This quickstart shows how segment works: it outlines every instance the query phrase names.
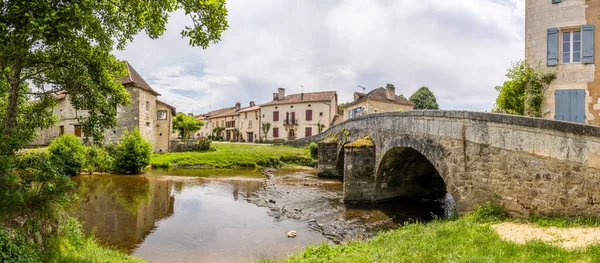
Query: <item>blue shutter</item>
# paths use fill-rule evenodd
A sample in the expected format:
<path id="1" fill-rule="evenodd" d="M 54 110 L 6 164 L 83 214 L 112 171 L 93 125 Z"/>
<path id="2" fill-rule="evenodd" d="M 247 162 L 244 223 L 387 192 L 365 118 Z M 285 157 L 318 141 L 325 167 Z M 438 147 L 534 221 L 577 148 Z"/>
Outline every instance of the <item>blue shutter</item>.
<path id="1" fill-rule="evenodd" d="M 567 121 L 570 115 L 570 90 L 559 90 L 555 91 L 555 118 L 556 120 L 560 120 Z"/>
<path id="2" fill-rule="evenodd" d="M 560 0 L 552 0 L 552 3 L 555 4 L 559 3 L 562 1 Z"/>
<path id="3" fill-rule="evenodd" d="M 594 30 L 595 28 L 593 24 L 582 25 L 582 63 L 587 64 L 593 64 L 594 62 Z"/>
<path id="4" fill-rule="evenodd" d="M 570 121 L 575 122 L 584 123 L 585 121 L 585 90 L 581 89 L 577 90 L 571 90 L 570 108 L 570 115 L 571 113 Z"/>
<path id="5" fill-rule="evenodd" d="M 558 63 L 558 35 L 559 31 L 558 28 L 551 28 L 547 30 L 547 66 L 556 66 Z"/>

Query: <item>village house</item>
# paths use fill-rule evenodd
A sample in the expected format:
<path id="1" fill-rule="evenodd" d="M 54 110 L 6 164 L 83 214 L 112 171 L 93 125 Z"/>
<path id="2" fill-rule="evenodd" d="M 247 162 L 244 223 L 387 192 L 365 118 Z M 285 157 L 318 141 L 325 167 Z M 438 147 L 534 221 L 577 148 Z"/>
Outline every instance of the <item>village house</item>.
<path id="1" fill-rule="evenodd" d="M 385 88 L 380 87 L 367 93 L 354 92 L 354 101 L 344 106 L 343 112 L 344 116 L 343 119 L 345 120 L 366 115 L 370 113 L 401 111 L 407 111 L 412 110 L 415 104 L 395 94 L 395 87 L 391 84 L 387 84 Z"/>
<path id="2" fill-rule="evenodd" d="M 328 129 L 339 117 L 337 114 L 338 109 L 337 100 L 337 93 L 333 91 L 315 92 L 285 95 L 285 88 L 279 88 L 277 93 L 273 93 L 273 101 L 260 105 L 261 124 L 270 122 L 271 126 L 267 134 L 262 134 L 263 139 L 272 140 L 277 139 L 292 140 L 311 136 Z"/>
<path id="3" fill-rule="evenodd" d="M 138 127 L 143 138 L 152 143 L 154 152 L 167 152 L 169 148 L 172 125 L 172 118 L 176 111 L 174 107 L 157 99 L 160 94 L 153 89 L 146 82 L 129 63 L 126 63 L 128 75 L 120 78 L 121 83 L 123 84 L 130 95 L 131 104 L 127 106 L 119 106 L 117 109 L 117 117 L 118 125 L 111 129 L 105 130 L 105 143 L 113 143 L 118 142 L 126 130 L 131 131 Z M 53 109 L 54 115 L 59 118 L 59 122 L 53 127 L 39 131 L 36 140 L 31 144 L 34 146 L 43 146 L 47 145 L 55 138 L 63 134 L 73 134 L 78 137 L 85 138 L 78 118 L 85 118 L 87 114 L 85 111 L 75 110 L 69 100 L 69 94 L 63 91 L 56 93 L 58 101 L 57 106 Z"/>
<path id="4" fill-rule="evenodd" d="M 595 44 L 600 36 L 595 33 L 595 28 L 600 22 L 600 1 L 572 0 L 526 0 L 525 57 L 528 64 L 534 67 L 539 65 L 548 70 L 556 71 L 557 77 L 545 91 L 541 112 L 543 118 L 577 122 L 595 125 L 600 125 L 600 69 L 595 69 L 595 61 L 599 54 L 595 50 Z"/>
<path id="5" fill-rule="evenodd" d="M 260 106 L 255 105 L 254 101 L 250 101 L 249 107 L 243 108 L 239 112 L 239 124 L 240 140 L 247 142 L 254 142 L 260 139 Z"/>
<path id="6" fill-rule="evenodd" d="M 197 133 L 197 137 L 208 137 L 209 135 L 218 136 L 223 136 L 223 140 L 227 140 L 253 142 L 257 140 L 260 133 L 258 123 L 260 123 L 260 108 L 252 100 L 247 107 L 242 108 L 239 102 L 233 107 L 224 108 L 212 111 L 208 113 L 195 116 L 196 119 L 204 121 L 205 125 Z M 224 129 L 220 134 L 215 133 L 214 129 L 221 127 Z"/>

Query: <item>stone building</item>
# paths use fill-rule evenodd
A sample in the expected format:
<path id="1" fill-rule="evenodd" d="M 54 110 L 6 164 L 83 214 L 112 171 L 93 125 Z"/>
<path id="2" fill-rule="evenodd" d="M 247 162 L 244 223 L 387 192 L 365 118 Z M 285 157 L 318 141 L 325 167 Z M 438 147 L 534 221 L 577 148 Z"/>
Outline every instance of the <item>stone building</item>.
<path id="1" fill-rule="evenodd" d="M 526 0 L 525 58 L 528 64 L 535 67 L 539 65 L 543 67 L 557 72 L 557 77 L 545 92 L 541 113 L 544 118 L 600 125 L 600 73 L 595 67 L 596 58 L 599 54 L 595 50 L 595 44 L 600 36 L 595 33 L 595 28 L 600 22 L 600 1 L 572 0 Z"/>
<path id="2" fill-rule="evenodd" d="M 252 100 L 247 107 L 241 108 L 241 103 L 237 102 L 234 107 L 229 107 L 216 110 L 195 116 L 199 120 L 203 120 L 205 124 L 200 131 L 197 132 L 197 136 L 204 137 L 211 135 L 219 135 L 214 132 L 214 128 L 221 127 L 225 129 L 220 135 L 226 140 L 253 142 L 259 138 L 260 132 L 259 126 L 260 120 L 260 108 Z"/>
<path id="3" fill-rule="evenodd" d="M 395 87 L 391 84 L 387 84 L 385 88 L 380 87 L 367 93 L 354 92 L 354 101 L 344 106 L 343 113 L 343 120 L 345 120 L 366 115 L 370 113 L 401 111 L 407 111 L 412 110 L 415 104 L 395 94 Z"/>
<path id="4" fill-rule="evenodd" d="M 279 88 L 277 93 L 273 93 L 273 101 L 260 105 L 261 123 L 271 123 L 271 128 L 267 134 L 262 134 L 263 138 L 270 140 L 277 139 L 291 140 L 299 138 L 309 137 L 327 129 L 339 118 L 338 114 L 337 93 L 333 91 L 315 92 L 285 95 L 285 89 Z"/>
<path id="5" fill-rule="evenodd" d="M 139 126 L 140 132 L 144 138 L 152 143 L 155 152 L 166 152 L 169 148 L 171 129 L 172 131 L 172 118 L 175 113 L 175 108 L 157 99 L 161 95 L 149 86 L 146 82 L 129 63 L 126 63 L 128 75 L 120 78 L 120 80 L 130 95 L 131 104 L 127 106 L 119 106 L 117 109 L 117 117 L 118 125 L 111 129 L 107 129 L 105 133 L 105 143 L 114 143 L 119 141 L 125 130 L 132 130 Z M 58 103 L 54 110 L 54 114 L 59 118 L 59 122 L 53 127 L 39 131 L 38 138 L 31 144 L 34 146 L 42 146 L 47 145 L 55 138 L 65 133 L 72 134 L 78 137 L 85 137 L 79 123 L 79 118 L 85 118 L 87 114 L 86 111 L 75 110 L 69 100 L 69 94 L 63 91 L 57 93 Z"/>
<path id="6" fill-rule="evenodd" d="M 256 105 L 252 100 L 249 105 L 249 107 L 243 108 L 239 111 L 239 123 L 240 139 L 249 142 L 254 142 L 260 139 L 260 126 L 261 120 L 260 111 L 260 107 Z"/>

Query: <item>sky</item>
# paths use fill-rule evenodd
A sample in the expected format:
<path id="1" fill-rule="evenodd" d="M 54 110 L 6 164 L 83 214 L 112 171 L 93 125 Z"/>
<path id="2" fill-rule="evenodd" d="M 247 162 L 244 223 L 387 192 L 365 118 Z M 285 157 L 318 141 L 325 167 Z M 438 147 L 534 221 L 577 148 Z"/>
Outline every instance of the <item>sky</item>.
<path id="1" fill-rule="evenodd" d="M 337 91 L 339 103 L 351 101 L 354 93 L 363 91 L 359 85 L 370 90 L 390 83 L 395 85 L 397 93 L 408 97 L 422 86 L 427 86 L 436 96 L 441 109 L 487 111 L 493 107 L 497 93 L 494 87 L 504 83 L 506 71 L 514 62 L 524 58 L 524 0 L 268 0 L 227 0 L 229 29 L 223 33 L 221 41 L 206 49 L 188 46 L 188 40 L 181 37 L 180 31 L 192 21 L 181 12 L 171 14 L 167 30 L 161 38 L 153 40 L 140 33 L 124 50 L 115 52 L 117 57 L 128 61 L 156 91 L 162 94 L 160 99 L 176 107 L 179 112 L 199 114 L 210 110 L 234 106 L 237 101 L 246 107 L 252 100 L 259 104 L 268 102 L 279 87 L 286 88 L 286 94 L 317 91 Z"/>

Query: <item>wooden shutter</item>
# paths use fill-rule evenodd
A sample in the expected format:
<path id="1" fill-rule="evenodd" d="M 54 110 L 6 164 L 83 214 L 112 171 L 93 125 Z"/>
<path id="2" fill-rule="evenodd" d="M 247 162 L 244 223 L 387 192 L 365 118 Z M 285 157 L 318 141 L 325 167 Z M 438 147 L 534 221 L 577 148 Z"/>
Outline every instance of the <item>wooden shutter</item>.
<path id="1" fill-rule="evenodd" d="M 297 123 L 295 121 L 295 112 L 292 112 L 291 114 L 291 118 L 292 124 L 293 124 Z"/>
<path id="2" fill-rule="evenodd" d="M 585 90 L 580 89 L 578 90 L 557 90 L 555 93 L 555 119 L 559 120 L 575 122 L 584 123 L 585 121 Z"/>
<path id="3" fill-rule="evenodd" d="M 306 110 L 306 119 L 307 121 L 311 121 L 312 119 L 312 110 Z"/>
<path id="4" fill-rule="evenodd" d="M 273 114 L 273 121 L 279 121 L 279 113 L 278 111 L 274 111 Z"/>
<path id="5" fill-rule="evenodd" d="M 286 122 L 289 123 L 289 119 L 290 115 L 289 112 L 286 112 Z"/>
<path id="6" fill-rule="evenodd" d="M 274 128 L 273 129 L 273 137 L 275 138 L 279 137 L 279 131 L 277 127 L 276 127 Z"/>
<path id="7" fill-rule="evenodd" d="M 312 127 L 306 127 L 305 130 L 305 137 L 309 137 L 312 136 Z"/>
<path id="8" fill-rule="evenodd" d="M 559 29 L 557 28 L 551 28 L 547 30 L 547 66 L 554 66 L 558 65 L 558 43 Z"/>
<path id="9" fill-rule="evenodd" d="M 75 125 L 74 128 L 74 135 L 77 137 L 81 137 L 81 126 L 79 125 Z"/>
<path id="10" fill-rule="evenodd" d="M 582 25 L 582 43 L 581 41 L 582 49 L 582 63 L 587 64 L 593 64 L 594 62 L 594 30 L 595 28 L 593 24 Z"/>

